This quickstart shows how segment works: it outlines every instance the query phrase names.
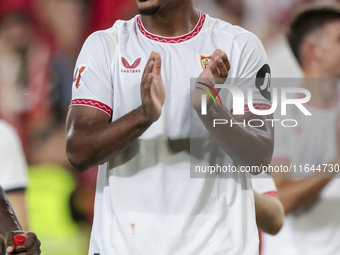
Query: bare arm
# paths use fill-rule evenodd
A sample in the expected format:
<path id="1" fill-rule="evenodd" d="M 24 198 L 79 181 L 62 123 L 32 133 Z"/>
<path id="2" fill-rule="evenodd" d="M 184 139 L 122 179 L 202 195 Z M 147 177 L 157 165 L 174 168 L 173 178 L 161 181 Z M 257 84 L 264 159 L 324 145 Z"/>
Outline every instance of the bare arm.
<path id="1" fill-rule="evenodd" d="M 271 197 L 258 193 L 254 191 L 255 206 L 256 216 L 256 221 L 258 228 L 264 232 L 269 233 L 267 234 L 275 235 L 279 232 L 283 225 L 284 217 L 284 212 L 283 207 L 280 201 L 275 197 Z"/>
<path id="2" fill-rule="evenodd" d="M 278 190 L 278 196 L 283 205 L 284 210 L 286 214 L 292 212 L 297 209 L 309 203 L 315 199 L 327 185 L 332 179 L 336 173 L 328 173 L 329 178 L 324 178 L 327 173 L 320 173 L 318 172 L 309 178 L 297 180 L 290 178 L 274 178 L 274 180 Z M 336 158 L 331 164 L 340 164 L 340 158 Z"/>
<path id="3" fill-rule="evenodd" d="M 200 108 L 200 96 L 202 92 L 197 88 L 193 97 L 192 104 L 205 126 L 220 144 L 222 149 L 239 165 L 252 166 L 269 165 L 272 156 L 274 143 L 273 134 L 273 129 L 270 123 L 266 121 L 267 117 L 258 116 L 249 112 L 242 116 L 233 116 L 227 109 L 220 105 L 215 105 L 210 102 L 208 105 L 207 114 L 203 115 L 199 114 Z M 201 74 L 199 78 L 208 78 L 223 79 L 227 78 L 229 72 L 230 66 L 228 59 L 225 53 L 220 50 L 216 50 L 212 56 L 212 61 L 207 69 Z M 213 127 L 213 119 L 226 119 L 229 124 L 232 120 L 233 123 L 246 121 L 253 119 L 259 119 L 264 122 L 264 126 L 260 128 L 256 128 L 242 125 L 217 125 Z"/>
<path id="4" fill-rule="evenodd" d="M 82 172 L 87 170 L 92 167 L 105 162 L 116 155 L 127 147 L 130 143 L 141 135 L 151 124 L 151 122 L 140 107 L 112 123 L 110 123 L 110 118 L 107 114 L 96 109 L 84 106 L 72 106 L 69 111 L 67 121 L 67 155 L 69 160 L 73 167 Z"/>
<path id="5" fill-rule="evenodd" d="M 152 53 L 145 69 L 141 84 L 141 89 L 142 105 L 126 115 L 115 121 L 110 124 L 110 117 L 105 113 L 93 108 L 82 106 L 75 106 L 71 107 L 68 114 L 66 127 L 67 131 L 67 143 L 66 147 L 68 160 L 76 169 L 82 172 L 87 170 L 94 166 L 105 162 L 114 157 L 127 147 L 136 139 L 155 121 L 159 118 L 165 99 L 163 82 L 160 74 L 161 66 L 161 59 L 159 53 Z"/>
<path id="6" fill-rule="evenodd" d="M 204 116 L 200 115 L 202 121 L 210 132 L 216 139 L 220 143 L 221 147 L 237 164 L 247 166 L 252 166 L 269 165 L 273 151 L 273 129 L 267 121 L 265 121 L 265 117 L 255 115 L 251 113 L 247 113 L 243 116 L 232 117 L 228 110 L 220 106 L 216 106 L 211 104 L 208 108 L 207 115 Z M 232 127 L 229 125 L 217 125 L 213 127 L 213 119 L 227 119 L 229 124 L 231 120 L 234 122 L 243 122 L 244 119 L 246 122 L 251 119 L 261 119 L 265 124 L 262 128 L 257 128 L 240 125 L 233 125 Z"/>
<path id="7" fill-rule="evenodd" d="M 14 192 L 11 192 L 7 193 L 7 196 L 9 201 L 12 206 L 13 209 L 16 213 L 16 215 L 23 229 L 27 231 L 28 230 L 28 226 L 27 215 L 26 206 L 25 191 L 18 191 Z"/>
<path id="8" fill-rule="evenodd" d="M 4 236 L 5 236 L 7 232 L 11 231 L 22 230 L 22 228 L 10 204 L 4 191 L 0 185 L 0 223 L 1 221 L 0 228 L 0 233 Z"/>

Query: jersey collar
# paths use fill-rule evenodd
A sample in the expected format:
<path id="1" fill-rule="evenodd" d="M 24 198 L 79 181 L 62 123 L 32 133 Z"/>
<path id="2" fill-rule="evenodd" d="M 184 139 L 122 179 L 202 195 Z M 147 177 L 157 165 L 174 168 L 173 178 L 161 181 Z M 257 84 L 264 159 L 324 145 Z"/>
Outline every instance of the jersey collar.
<path id="1" fill-rule="evenodd" d="M 160 42 L 165 43 L 169 43 L 174 44 L 184 42 L 191 39 L 197 35 L 201 30 L 204 24 L 206 17 L 205 13 L 200 12 L 200 16 L 199 20 L 194 29 L 190 32 L 184 35 L 176 37 L 164 37 L 153 34 L 147 31 L 144 27 L 141 20 L 141 15 L 137 16 L 137 25 L 140 31 L 143 35 L 149 39 Z"/>

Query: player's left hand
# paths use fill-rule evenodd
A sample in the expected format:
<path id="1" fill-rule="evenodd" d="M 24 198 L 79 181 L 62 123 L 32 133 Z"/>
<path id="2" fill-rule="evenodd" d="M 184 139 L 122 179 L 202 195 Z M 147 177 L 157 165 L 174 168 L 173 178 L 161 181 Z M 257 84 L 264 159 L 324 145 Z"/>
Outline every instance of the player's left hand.
<path id="1" fill-rule="evenodd" d="M 12 254 L 23 255 L 37 255 L 41 254 L 40 247 L 41 243 L 40 242 L 35 234 L 31 232 L 19 231 L 11 231 L 6 234 L 6 254 L 8 255 Z M 24 243 L 20 245 L 16 246 L 13 241 L 13 239 L 15 235 L 23 235 L 26 239 Z"/>
<path id="2" fill-rule="evenodd" d="M 229 60 L 225 52 L 224 53 L 221 49 L 216 49 L 212 55 L 211 60 L 211 61 L 208 66 L 201 74 L 198 78 L 201 79 L 207 78 L 211 80 L 212 78 L 217 79 L 223 79 L 223 81 L 227 78 L 229 74 L 230 66 Z"/>
<path id="3" fill-rule="evenodd" d="M 200 75 L 197 80 L 197 82 L 201 82 L 209 85 L 215 88 L 215 84 L 219 84 L 224 83 L 229 74 L 230 66 L 229 60 L 225 52 L 220 49 L 216 49 L 212 55 L 211 60 L 208 66 Z M 196 88 L 191 102 L 194 109 L 199 109 L 201 106 L 201 96 L 204 92 L 201 90 Z M 199 83 L 195 83 L 195 87 L 203 87 L 203 85 Z M 208 100 L 212 100 L 209 97 Z"/>

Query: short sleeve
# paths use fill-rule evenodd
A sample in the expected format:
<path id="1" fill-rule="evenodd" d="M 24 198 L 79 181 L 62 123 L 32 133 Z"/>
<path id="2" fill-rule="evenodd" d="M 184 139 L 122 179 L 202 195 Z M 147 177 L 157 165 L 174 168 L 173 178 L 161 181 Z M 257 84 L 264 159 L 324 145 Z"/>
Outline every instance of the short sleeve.
<path id="1" fill-rule="evenodd" d="M 277 197 L 277 189 L 274 181 L 272 177 L 271 177 L 261 178 L 261 175 L 256 175 L 258 176 L 252 176 L 252 182 L 253 190 L 258 193 L 261 194 L 269 196 Z"/>
<path id="2" fill-rule="evenodd" d="M 249 111 L 248 102 L 248 91 L 250 87 L 252 90 L 252 102 L 255 109 L 263 110 L 271 108 L 271 95 L 270 91 L 271 73 L 266 53 L 260 40 L 253 34 L 244 30 L 235 36 L 231 64 L 231 74 L 232 76 L 230 82 L 242 90 L 245 101 L 245 111 Z M 230 109 L 232 109 L 232 99 L 231 101 Z"/>
<path id="3" fill-rule="evenodd" d="M 72 87 L 72 97 L 71 106 L 76 105 L 83 105 L 96 108 L 103 111 L 111 116 L 113 111 L 112 107 L 113 103 L 113 88 L 112 65 L 117 43 L 116 37 L 111 29 L 109 30 L 94 32 L 85 42 L 78 57 L 74 73 L 74 77 Z"/>
<path id="4" fill-rule="evenodd" d="M 4 121 L 0 121 L 0 141 L 1 139 L 0 148 L 1 161 L 0 180 L 0 184 L 6 192 L 7 191 L 17 189 L 26 188 L 28 183 L 27 168 L 27 164 L 19 138 L 16 132 L 13 127 L 12 127 Z"/>

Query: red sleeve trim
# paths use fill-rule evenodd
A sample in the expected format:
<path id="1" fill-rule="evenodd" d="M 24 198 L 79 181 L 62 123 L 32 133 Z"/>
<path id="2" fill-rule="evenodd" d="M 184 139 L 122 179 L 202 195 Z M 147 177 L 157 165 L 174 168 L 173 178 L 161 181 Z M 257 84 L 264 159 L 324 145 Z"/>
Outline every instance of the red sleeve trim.
<path id="1" fill-rule="evenodd" d="M 74 99 L 76 100 L 72 100 L 70 106 L 79 105 L 88 106 L 96 108 L 106 113 L 111 117 L 113 112 L 112 109 L 108 106 L 107 105 L 95 100 L 85 99 Z"/>
<path id="2" fill-rule="evenodd" d="M 268 104 L 261 103 L 261 104 L 259 103 L 257 104 L 253 104 L 253 107 L 256 109 L 263 110 L 267 110 L 271 108 L 272 106 Z M 248 112 L 250 111 L 249 108 L 248 104 L 246 105 L 244 105 L 244 112 Z M 233 109 L 231 109 L 231 113 L 233 113 Z"/>
<path id="3" fill-rule="evenodd" d="M 278 197 L 278 195 L 276 191 L 269 191 L 271 192 L 267 192 L 263 193 L 263 195 L 271 197 Z"/>

